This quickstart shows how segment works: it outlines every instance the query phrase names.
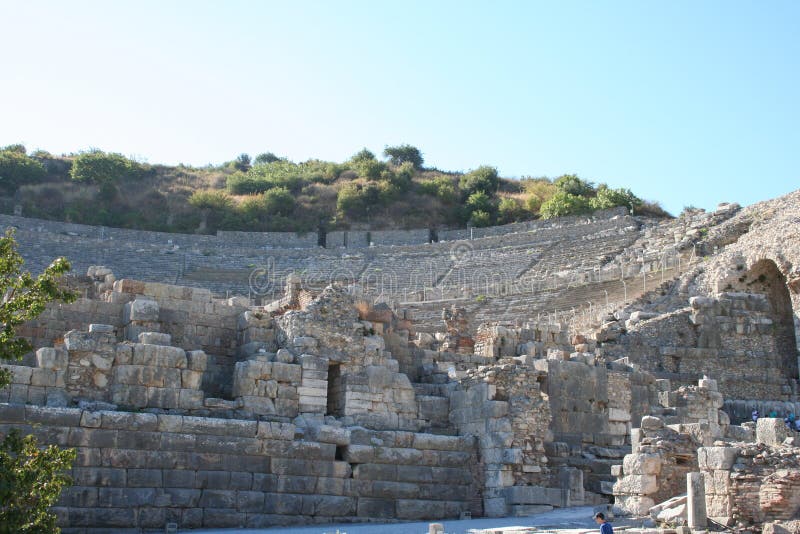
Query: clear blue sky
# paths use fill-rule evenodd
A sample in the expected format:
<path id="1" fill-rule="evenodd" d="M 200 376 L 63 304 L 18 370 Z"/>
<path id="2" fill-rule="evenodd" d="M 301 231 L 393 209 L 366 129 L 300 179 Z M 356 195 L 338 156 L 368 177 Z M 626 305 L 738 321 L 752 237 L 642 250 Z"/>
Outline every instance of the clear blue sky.
<path id="1" fill-rule="evenodd" d="M 271 151 L 297 161 L 313 157 L 341 161 L 365 146 L 379 153 L 386 144 L 410 143 L 421 148 L 428 164 L 444 169 L 463 170 L 491 163 L 505 176 L 577 174 L 592 181 L 627 187 L 677 213 L 687 203 L 711 209 L 720 201 L 750 203 L 789 192 L 800 185 L 800 1 L 680 1 L 593 2 L 346 1 L 305 2 L 177 1 L 0 1 L 0 99 L 0 145 L 19 142 L 56 153 L 77 151 L 93 147 L 134 155 L 152 163 L 216 164 L 241 154 Z"/>

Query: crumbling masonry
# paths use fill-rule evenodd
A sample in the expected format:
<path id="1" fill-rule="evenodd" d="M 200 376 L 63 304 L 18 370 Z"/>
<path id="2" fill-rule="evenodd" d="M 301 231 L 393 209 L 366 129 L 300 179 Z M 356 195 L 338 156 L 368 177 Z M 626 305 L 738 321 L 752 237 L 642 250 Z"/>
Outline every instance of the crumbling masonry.
<path id="1" fill-rule="evenodd" d="M 351 252 L 293 248 L 291 238 L 269 235 L 276 258 L 290 263 L 278 269 L 280 280 L 258 295 L 230 296 L 210 271 L 184 269 L 166 284 L 161 273 L 185 238 L 121 232 L 113 235 L 120 253 L 68 281 L 83 297 L 71 305 L 54 305 L 20 331 L 38 349 L 22 361 L 4 364 L 13 372 L 13 384 L 0 392 L 0 434 L 15 426 L 45 441 L 78 449 L 73 479 L 55 510 L 65 532 L 136 532 L 176 523 L 181 529 L 531 514 L 565 506 L 614 504 L 616 512 L 700 528 L 710 520 L 739 527 L 797 518 L 800 513 L 800 467 L 792 441 L 779 418 L 748 422 L 751 411 L 800 414 L 797 395 L 800 300 L 799 192 L 745 209 L 726 204 L 714 213 L 692 212 L 662 223 L 613 212 L 595 218 L 499 227 L 476 239 L 441 243 L 377 247 Z M 49 257 L 76 251 L 78 266 L 100 246 L 91 228 L 72 225 L 64 235 L 47 223 L 15 218 L 22 255 L 35 267 Z M 246 235 L 204 239 L 230 262 L 248 259 Z M 138 256 L 133 278 L 117 279 L 133 261 L 126 254 L 157 254 L 152 263 Z M 377 296 L 369 282 L 376 272 L 392 276 Z M 420 270 L 420 257 L 427 258 L 430 278 Z M 156 252 L 159 239 L 169 241 L 166 251 Z"/>

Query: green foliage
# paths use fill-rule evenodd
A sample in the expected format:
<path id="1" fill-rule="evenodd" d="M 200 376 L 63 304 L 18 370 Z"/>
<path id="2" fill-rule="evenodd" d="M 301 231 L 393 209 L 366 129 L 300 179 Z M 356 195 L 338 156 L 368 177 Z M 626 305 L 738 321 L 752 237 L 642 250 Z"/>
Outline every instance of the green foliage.
<path id="1" fill-rule="evenodd" d="M 237 172 L 227 177 L 226 183 L 229 193 L 238 195 L 262 193 L 274 188 L 284 188 L 294 194 L 299 193 L 305 185 L 312 182 L 331 183 L 337 179 L 346 166 L 318 160 L 311 160 L 299 164 L 283 159 L 278 159 L 267 163 L 260 163 L 255 165 L 246 172 Z"/>
<path id="2" fill-rule="evenodd" d="M 357 172 L 358 176 L 370 180 L 375 181 L 383 179 L 389 179 L 391 176 L 391 172 L 389 171 L 386 163 L 373 159 L 367 159 L 365 158 L 353 163 L 352 168 Z"/>
<path id="3" fill-rule="evenodd" d="M 77 455 L 73 449 L 62 450 L 52 445 L 41 450 L 34 435 L 21 437 L 18 431 L 11 430 L 0 443 L 0 534 L 23 533 L 57 533 L 56 518 L 48 509 L 58 500 L 62 488 L 71 482 L 66 473 Z M 16 337 L 16 327 L 42 313 L 47 303 L 57 300 L 71 303 L 76 295 L 59 287 L 58 280 L 71 266 L 65 258 L 55 259 L 40 276 L 34 277 L 28 272 L 22 270 L 23 260 L 17 251 L 13 231 L 9 230 L 0 241 L 0 292 L 3 296 L 0 308 L 0 359 L 18 359 L 33 348 L 26 340 Z M 0 388 L 7 386 L 11 380 L 10 372 L 4 369 L 0 373 Z"/>
<path id="4" fill-rule="evenodd" d="M 589 202 L 583 197 L 568 193 L 560 189 L 548 200 L 541 205 L 540 213 L 542 217 L 546 219 L 564 216 L 588 213 L 590 210 Z"/>
<path id="5" fill-rule="evenodd" d="M 265 152 L 257 155 L 253 163 L 257 165 L 261 164 L 272 163 L 280 160 L 280 158 L 271 152 Z"/>
<path id="6" fill-rule="evenodd" d="M 370 151 L 366 148 L 363 149 L 350 158 L 350 163 L 356 164 L 361 162 L 374 160 L 376 159 L 375 154 Z"/>
<path id="7" fill-rule="evenodd" d="M 381 207 L 397 193 L 389 183 L 369 183 L 351 182 L 340 189 L 337 195 L 337 211 L 346 216 L 356 220 L 362 220 L 369 216 L 371 210 L 375 207 Z"/>
<path id="8" fill-rule="evenodd" d="M 238 170 L 245 172 L 251 168 L 251 159 L 249 155 L 245 153 L 241 153 L 233 162 L 233 167 Z"/>
<path id="9" fill-rule="evenodd" d="M 41 449 L 35 436 L 29 435 L 22 437 L 17 429 L 12 429 L 0 443 L 0 534 L 37 533 L 57 533 L 61 531 L 56 525 L 56 516 L 49 510 L 58 500 L 63 487 L 71 484 L 71 478 L 67 475 L 76 457 L 76 449 L 61 449 L 53 444 Z"/>
<path id="10" fill-rule="evenodd" d="M 528 178 L 523 180 L 523 185 L 524 189 L 527 194 L 525 201 L 525 206 L 527 210 L 534 214 L 539 213 L 541 206 L 557 192 L 558 188 L 548 178 Z"/>
<path id="11" fill-rule="evenodd" d="M 578 176 L 573 174 L 574 175 L 563 175 L 557 178 L 553 183 L 559 190 L 576 196 L 589 196 L 593 195 L 595 191 L 592 183 L 582 180 Z"/>
<path id="12" fill-rule="evenodd" d="M 411 163 L 414 169 L 418 170 L 422 168 L 424 161 L 421 151 L 417 148 L 407 144 L 396 146 L 386 146 L 383 153 L 385 157 L 390 158 L 390 163 L 395 166 L 399 166 L 405 163 Z"/>
<path id="13" fill-rule="evenodd" d="M 493 210 L 490 196 L 481 190 L 470 195 L 467 200 L 465 206 L 469 212 L 482 211 L 488 213 Z"/>
<path id="14" fill-rule="evenodd" d="M 486 227 L 492 225 L 491 215 L 485 211 L 479 210 L 471 213 L 470 217 L 469 222 L 472 226 L 479 227 Z"/>
<path id="15" fill-rule="evenodd" d="M 188 203 L 192 206 L 202 210 L 209 210 L 224 211 L 232 208 L 234 204 L 232 199 L 228 194 L 223 191 L 217 190 L 197 190 L 189 198 Z"/>
<path id="16" fill-rule="evenodd" d="M 12 152 L 20 154 L 27 154 L 26 147 L 22 144 L 12 144 L 4 147 L 0 148 L 0 152 Z"/>
<path id="17" fill-rule="evenodd" d="M 141 178 L 145 172 L 142 165 L 117 153 L 107 153 L 97 150 L 80 153 L 75 159 L 70 172 L 71 178 L 75 181 L 80 182 L 101 184 L 106 182 L 119 183 Z"/>
<path id="18" fill-rule="evenodd" d="M 43 312 L 47 303 L 56 300 L 71 302 L 75 299 L 75 295 L 59 287 L 58 279 L 71 268 L 66 258 L 60 257 L 53 261 L 40 276 L 34 277 L 28 272 L 21 270 L 24 262 L 18 252 L 13 230 L 8 230 L 0 240 L 0 294 L 2 298 L 0 309 L 0 359 L 17 359 L 31 350 L 31 345 L 26 340 L 15 337 L 16 327 L 36 317 Z M 0 388 L 7 384 L 8 374 L 7 370 L 0 370 Z"/>
<path id="19" fill-rule="evenodd" d="M 546 178 L 500 179 L 496 169 L 485 165 L 462 175 L 433 169 L 419 170 L 424 162 L 420 150 L 410 145 L 387 146 L 383 153 L 389 160 L 380 160 L 366 148 L 341 163 L 311 159 L 298 164 L 265 151 L 251 161 L 246 154 L 224 165 L 201 168 L 140 165 L 119 155 L 93 151 L 73 157 L 53 156 L 43 151 L 27 157 L 24 146 L 17 145 L 0 149 L 0 196 L 16 195 L 12 202 L 21 204 L 26 215 L 86 224 L 165 231 L 213 233 L 218 230 L 270 231 L 310 231 L 322 224 L 334 230 L 355 221 L 375 221 L 387 227 L 422 227 L 495 224 L 587 211 L 618 205 L 634 206 L 637 213 L 657 217 L 670 216 L 655 203 L 641 202 L 628 190 L 610 190 L 602 184 L 597 188 L 573 175 L 560 176 L 555 182 Z M 99 187 L 80 187 L 64 181 L 90 183 Z M 551 201 L 558 191 L 581 199 L 562 195 Z M 141 176 L 149 179 L 140 181 L 126 179 Z M 9 211 L 11 198 L 3 202 Z"/>
<path id="20" fill-rule="evenodd" d="M 458 193 L 457 188 L 452 179 L 446 176 L 440 176 L 433 179 L 423 181 L 419 185 L 419 189 L 421 193 L 433 196 L 448 204 L 456 202 L 458 199 Z"/>
<path id="21" fill-rule="evenodd" d="M 508 197 L 501 200 L 498 206 L 498 221 L 500 224 L 504 224 L 521 221 L 525 218 L 526 212 L 525 208 L 522 206 L 521 202 L 514 198 L 508 198 Z"/>
<path id="22" fill-rule="evenodd" d="M 482 166 L 462 176 L 459 182 L 459 187 L 469 195 L 470 194 L 481 191 L 491 195 L 497 190 L 499 183 L 498 173 L 496 168 L 488 166 Z"/>
<path id="23" fill-rule="evenodd" d="M 271 189 L 262 194 L 261 202 L 265 211 L 269 214 L 288 215 L 295 209 L 295 200 L 292 194 L 284 187 Z"/>
<path id="24" fill-rule="evenodd" d="M 42 181 L 46 175 L 46 171 L 43 165 L 38 161 L 28 156 L 24 151 L 24 146 L 21 153 L 17 148 L 13 145 L 0 150 L 0 189 L 9 194 L 17 190 L 21 185 L 30 184 Z"/>
<path id="25" fill-rule="evenodd" d="M 632 211 L 642 204 L 642 201 L 637 197 L 628 189 L 610 189 L 605 184 L 601 184 L 597 189 L 596 196 L 590 200 L 590 207 L 595 210 L 604 209 L 608 209 L 619 206 L 623 206 Z"/>

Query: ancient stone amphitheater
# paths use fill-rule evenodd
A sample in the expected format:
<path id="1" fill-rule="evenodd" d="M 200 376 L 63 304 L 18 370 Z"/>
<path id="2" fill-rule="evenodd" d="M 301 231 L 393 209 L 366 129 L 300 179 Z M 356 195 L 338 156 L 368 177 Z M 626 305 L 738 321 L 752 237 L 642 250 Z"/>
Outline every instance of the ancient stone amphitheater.
<path id="1" fill-rule="evenodd" d="M 742 528 L 796 518 L 800 512 L 800 451 L 781 417 L 800 412 L 798 401 L 798 337 L 800 306 L 800 192 L 748 207 L 721 205 L 715 212 L 693 211 L 673 220 L 649 220 L 618 211 L 484 229 L 448 231 L 336 232 L 323 235 L 220 233 L 215 236 L 152 233 L 0 216 L 3 227 L 14 227 L 27 267 L 36 272 L 62 254 L 80 275 L 68 280 L 83 297 L 71 305 L 53 305 L 19 332 L 38 349 L 20 362 L 9 363 L 14 383 L 0 393 L 0 433 L 18 426 L 47 442 L 78 448 L 73 480 L 55 510 L 66 533 L 138 532 L 174 524 L 181 529 L 535 514 L 556 507 L 592 505 L 666 524 L 704 528 L 710 523 Z M 757 409 L 763 417 L 753 424 L 750 413 Z"/>

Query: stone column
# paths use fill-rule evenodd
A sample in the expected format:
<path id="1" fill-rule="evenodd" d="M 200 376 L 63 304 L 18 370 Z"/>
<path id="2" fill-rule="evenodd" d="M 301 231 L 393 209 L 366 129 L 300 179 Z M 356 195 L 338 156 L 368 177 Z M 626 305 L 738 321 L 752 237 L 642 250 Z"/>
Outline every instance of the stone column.
<path id="1" fill-rule="evenodd" d="M 707 518 L 705 496 L 705 491 L 704 474 L 700 472 L 687 473 L 687 522 L 690 529 L 705 529 L 707 526 Z"/>

